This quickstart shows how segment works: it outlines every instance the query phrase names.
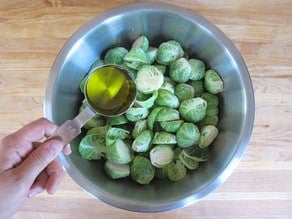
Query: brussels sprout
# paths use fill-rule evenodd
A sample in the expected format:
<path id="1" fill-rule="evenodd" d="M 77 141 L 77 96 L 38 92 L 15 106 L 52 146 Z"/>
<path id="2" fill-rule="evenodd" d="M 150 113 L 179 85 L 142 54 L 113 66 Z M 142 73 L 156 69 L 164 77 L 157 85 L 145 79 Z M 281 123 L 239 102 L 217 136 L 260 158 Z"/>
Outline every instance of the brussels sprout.
<path id="1" fill-rule="evenodd" d="M 207 115 L 205 118 L 197 123 L 200 127 L 208 125 L 212 125 L 217 126 L 217 125 L 219 121 L 219 119 L 217 115 L 209 116 Z"/>
<path id="2" fill-rule="evenodd" d="M 155 60 L 157 55 L 158 49 L 154 47 L 149 47 L 147 51 L 145 52 L 148 54 L 150 61 L 150 63 L 153 63 Z M 160 69 L 157 65 L 156 67 L 160 70 Z M 162 72 L 163 74 L 163 71 Z"/>
<path id="3" fill-rule="evenodd" d="M 87 131 L 86 134 L 86 135 L 90 135 L 92 134 L 97 135 L 102 138 L 106 138 L 107 130 L 108 132 L 109 126 L 107 125 L 103 126 L 101 126 L 92 128 Z"/>
<path id="4" fill-rule="evenodd" d="M 136 122 L 135 123 L 132 133 L 133 138 L 137 138 L 137 136 L 141 134 L 144 131 L 148 129 L 148 124 L 146 119 L 142 119 L 144 120 L 139 120 Z"/>
<path id="5" fill-rule="evenodd" d="M 156 105 L 163 106 L 171 108 L 177 108 L 179 105 L 179 100 L 174 94 L 167 90 L 163 89 L 159 89 L 158 92 L 158 96 L 155 101 L 155 103 Z"/>
<path id="6" fill-rule="evenodd" d="M 84 158 L 88 160 L 97 160 L 103 157 L 105 157 L 106 151 L 105 143 L 105 139 L 100 137 L 101 136 L 97 135 L 91 134 L 93 135 L 87 135 L 83 137 L 79 145 L 78 150 L 78 151 L 83 159 Z"/>
<path id="7" fill-rule="evenodd" d="M 152 144 L 175 144 L 177 143 L 176 136 L 173 134 L 166 132 L 156 132 L 154 135 L 152 142 Z"/>
<path id="8" fill-rule="evenodd" d="M 162 64 L 167 65 L 174 61 L 183 56 L 184 52 L 181 46 L 178 42 L 171 40 L 173 41 L 169 41 L 161 43 L 158 49 L 156 60 L 158 63 Z"/>
<path id="9" fill-rule="evenodd" d="M 194 89 L 194 93 L 195 93 L 194 97 L 199 97 L 205 92 L 204 83 L 203 81 L 191 81 L 191 85 Z"/>
<path id="10" fill-rule="evenodd" d="M 119 164 L 127 164 L 132 160 L 132 156 L 131 152 L 129 148 L 125 143 L 124 141 L 120 139 L 116 139 L 113 144 L 106 146 L 106 158 L 114 163 Z"/>
<path id="11" fill-rule="evenodd" d="M 167 168 L 165 167 L 161 167 L 163 168 L 156 168 L 155 174 L 155 178 L 156 177 L 159 179 L 163 179 L 167 178 Z"/>
<path id="12" fill-rule="evenodd" d="M 181 154 L 179 156 L 180 161 L 184 164 L 184 166 L 191 170 L 193 170 L 199 167 L 199 162 L 193 157 L 188 155 L 185 151 L 186 150 L 182 150 Z"/>
<path id="13" fill-rule="evenodd" d="M 161 91 L 163 89 L 169 91 L 170 93 L 174 93 L 174 88 L 173 84 L 170 83 L 166 81 L 165 80 L 160 88 Z"/>
<path id="14" fill-rule="evenodd" d="M 132 43 L 132 48 L 141 48 L 145 53 L 148 49 L 149 47 L 149 41 L 146 36 L 143 35 L 139 37 Z"/>
<path id="15" fill-rule="evenodd" d="M 207 93 L 203 93 L 201 97 L 205 100 L 206 100 L 208 105 L 213 105 L 218 106 L 219 102 L 218 97 L 216 95 L 209 93 L 205 92 Z"/>
<path id="16" fill-rule="evenodd" d="M 149 184 L 152 179 L 154 178 L 155 174 L 155 169 L 151 164 L 150 160 L 148 158 L 140 156 L 136 156 L 134 159 L 132 164 L 130 168 L 130 175 L 132 179 L 140 184 Z"/>
<path id="17" fill-rule="evenodd" d="M 199 143 L 200 133 L 198 128 L 195 124 L 186 122 L 182 124 L 176 133 L 177 145 L 183 148 L 189 147 L 195 145 Z"/>
<path id="18" fill-rule="evenodd" d="M 132 145 L 132 149 L 136 152 L 145 152 L 149 150 L 150 148 L 152 137 L 152 132 L 150 130 L 146 130 L 139 134 L 133 142 Z"/>
<path id="19" fill-rule="evenodd" d="M 175 61 L 176 62 L 171 63 L 169 73 L 170 78 L 174 81 L 182 83 L 187 82 L 190 78 L 191 70 L 191 66 L 188 61 L 184 58 L 181 58 Z"/>
<path id="20" fill-rule="evenodd" d="M 166 73 L 166 66 L 164 65 L 153 65 L 159 70 L 160 70 L 163 75 Z"/>
<path id="21" fill-rule="evenodd" d="M 109 117 L 108 116 L 107 121 L 110 126 L 116 125 L 120 125 L 125 124 L 129 122 L 126 118 L 125 115 L 118 115 L 120 116 Z"/>
<path id="22" fill-rule="evenodd" d="M 218 134 L 218 130 L 215 126 L 211 125 L 206 126 L 202 127 L 201 131 L 201 135 L 199 141 L 199 146 L 200 148 L 204 148 L 210 145 L 214 140 L 217 136 Z"/>
<path id="23" fill-rule="evenodd" d="M 164 108 L 157 114 L 156 121 L 160 122 L 163 121 L 171 121 L 180 119 L 179 112 L 178 110 L 171 108 Z"/>
<path id="24" fill-rule="evenodd" d="M 144 100 L 139 100 L 137 99 L 135 103 L 138 103 L 136 104 L 140 106 L 141 107 L 150 109 L 148 108 L 151 108 L 154 104 L 154 103 L 158 96 L 158 92 L 156 89 L 149 98 Z"/>
<path id="25" fill-rule="evenodd" d="M 90 67 L 88 71 L 88 73 L 92 71 L 94 69 L 105 64 L 103 60 L 99 59 L 97 59 Z"/>
<path id="26" fill-rule="evenodd" d="M 214 70 L 209 70 L 205 73 L 204 84 L 204 85 L 207 91 L 213 94 L 215 94 L 219 93 L 223 91 L 223 82 L 218 73 Z"/>
<path id="27" fill-rule="evenodd" d="M 181 153 L 183 149 L 181 147 L 177 147 L 172 151 L 174 152 L 174 156 L 173 160 L 179 160 L 179 156 Z"/>
<path id="28" fill-rule="evenodd" d="M 122 140 L 127 138 L 128 136 L 129 138 L 129 131 L 128 131 L 124 129 L 113 127 L 112 127 L 108 129 L 106 136 L 106 146 L 108 146 L 114 143 L 117 139 L 121 139 Z"/>
<path id="29" fill-rule="evenodd" d="M 128 52 L 128 50 L 122 47 L 116 47 L 107 51 L 105 55 L 104 62 L 107 64 L 115 64 L 120 65 L 122 64 L 124 60 L 123 59 Z"/>
<path id="30" fill-rule="evenodd" d="M 165 108 L 166 107 L 155 107 L 149 114 L 149 116 L 147 118 L 148 125 L 150 130 L 153 130 L 153 127 L 156 120 L 157 116 L 161 110 Z"/>
<path id="31" fill-rule="evenodd" d="M 210 149 L 209 151 L 208 147 L 204 148 L 200 148 L 197 144 L 196 146 L 194 146 L 183 149 L 185 154 L 187 154 L 188 157 L 192 157 L 192 159 L 197 161 L 198 162 L 204 162 L 208 160 L 210 155 Z"/>
<path id="32" fill-rule="evenodd" d="M 150 154 L 150 160 L 152 165 L 159 168 L 163 167 L 171 162 L 173 158 L 174 154 L 171 148 L 166 145 L 158 145 L 151 149 Z"/>
<path id="33" fill-rule="evenodd" d="M 139 91 L 146 94 L 149 94 L 157 90 L 162 86 L 163 82 L 163 75 L 160 70 L 159 71 L 157 67 L 150 65 L 146 65 L 142 67 L 137 73 L 135 81 L 138 92 Z"/>
<path id="34" fill-rule="evenodd" d="M 193 98 L 185 100 L 182 102 L 179 108 L 179 111 L 182 117 L 183 118 L 188 121 L 196 123 L 197 122 L 203 119 L 206 115 L 207 102 L 203 99 L 199 97 L 195 97 L 197 98 Z"/>
<path id="35" fill-rule="evenodd" d="M 125 114 L 126 118 L 130 121 L 135 122 L 139 120 L 144 119 L 148 116 L 149 112 L 150 111 L 146 108 L 138 107 L 133 107 L 129 108 L 127 112 Z"/>
<path id="36" fill-rule="evenodd" d="M 104 168 L 106 173 L 109 177 L 113 179 L 117 179 L 126 177 L 130 175 L 130 165 L 126 164 L 117 164 L 112 162 L 108 160 L 107 160 L 104 165 Z"/>
<path id="37" fill-rule="evenodd" d="M 167 132 L 175 132 L 173 133 L 177 132 L 177 131 L 180 127 L 184 121 L 182 120 L 174 120 L 170 121 L 162 121 L 159 123 L 162 129 Z"/>
<path id="38" fill-rule="evenodd" d="M 132 48 L 124 57 L 125 65 L 132 69 L 139 70 L 142 66 L 147 65 L 149 65 L 151 60 L 150 59 L 148 55 L 143 49 L 135 47 L 136 48 Z"/>
<path id="39" fill-rule="evenodd" d="M 177 161 L 172 161 L 171 163 L 166 166 L 167 170 L 168 177 L 170 181 L 178 181 L 183 179 L 186 175 L 187 170 L 183 164 L 180 160 L 175 160 Z"/>
<path id="40" fill-rule="evenodd" d="M 195 93 L 194 89 L 191 85 L 183 83 L 182 83 L 175 85 L 175 94 L 178 98 L 181 103 L 184 100 L 189 99 L 194 97 Z"/>
<path id="41" fill-rule="evenodd" d="M 207 104 L 206 115 L 209 116 L 213 116 L 218 114 L 218 107 L 219 101 L 217 96 L 213 94 L 209 93 L 203 93 L 201 97 L 205 100 L 206 100 Z"/>
<path id="42" fill-rule="evenodd" d="M 202 60 L 195 59 L 191 59 L 190 58 L 189 63 L 191 66 L 192 71 L 191 69 L 190 79 L 193 80 L 200 80 L 204 77 L 205 71 L 205 66 L 204 62 L 200 61 Z"/>

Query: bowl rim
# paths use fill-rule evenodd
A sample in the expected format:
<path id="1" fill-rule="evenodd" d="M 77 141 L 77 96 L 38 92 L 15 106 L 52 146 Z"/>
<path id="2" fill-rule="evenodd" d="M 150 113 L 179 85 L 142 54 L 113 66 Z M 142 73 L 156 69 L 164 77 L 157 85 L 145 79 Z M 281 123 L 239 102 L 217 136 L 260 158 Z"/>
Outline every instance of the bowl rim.
<path id="1" fill-rule="evenodd" d="M 78 184 L 93 197 L 98 199 L 110 205 L 123 209 L 138 212 L 161 212 L 181 208 L 187 206 L 196 202 L 210 193 L 223 183 L 232 173 L 239 163 L 248 145 L 252 132 L 254 122 L 255 108 L 254 93 L 251 79 L 246 65 L 240 53 L 230 39 L 214 24 L 202 16 L 191 10 L 175 5 L 167 3 L 140 2 L 127 4 L 115 7 L 102 13 L 80 27 L 68 40 L 62 48 L 56 58 L 51 68 L 44 99 L 44 116 L 50 120 L 53 120 L 52 105 L 52 99 L 56 85 L 56 79 L 66 57 L 72 47 L 84 34 L 88 32 L 94 27 L 112 17 L 125 13 L 139 10 L 142 11 L 160 11 L 169 12 L 173 14 L 178 14 L 191 21 L 195 21 L 202 26 L 208 26 L 209 31 L 218 38 L 218 41 L 225 46 L 231 55 L 241 74 L 243 86 L 247 95 L 245 103 L 245 111 L 247 116 L 244 122 L 242 134 L 234 154 L 226 164 L 227 165 L 221 167 L 222 171 L 218 171 L 219 174 L 213 176 L 206 185 L 203 186 L 199 193 L 189 195 L 179 200 L 174 200 L 162 203 L 146 203 L 142 201 L 138 202 L 130 201 L 125 202 L 123 198 L 115 196 L 100 189 L 92 191 L 91 183 L 86 179 L 77 170 L 72 168 L 70 162 L 65 155 L 61 154 L 60 157 L 63 167 L 71 177 Z"/>

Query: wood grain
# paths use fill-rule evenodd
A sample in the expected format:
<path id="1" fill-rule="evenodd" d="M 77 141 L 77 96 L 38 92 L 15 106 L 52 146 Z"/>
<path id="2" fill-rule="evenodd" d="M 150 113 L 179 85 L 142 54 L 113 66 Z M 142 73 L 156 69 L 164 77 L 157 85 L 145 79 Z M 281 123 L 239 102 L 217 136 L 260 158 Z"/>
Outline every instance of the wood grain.
<path id="1" fill-rule="evenodd" d="M 91 197 L 80 188 L 70 177 L 66 175 L 57 193 L 53 196 L 42 194 L 27 201 L 19 212 L 14 215 L 13 219 L 24 218 L 71 218 L 117 218 L 121 219 L 144 218 L 160 219 L 197 218 L 292 218 L 292 96 L 292 1 L 288 0 L 272 1 L 257 0 L 235 1 L 174 0 L 165 2 L 173 3 L 190 9 L 202 15 L 214 23 L 232 40 L 243 56 L 250 72 L 254 88 L 256 103 L 256 114 L 253 134 L 248 148 L 239 166 L 227 181 L 212 193 L 197 203 L 179 210 L 154 214 L 144 214 L 125 211 L 107 205 Z M 0 7 L 0 123 L 0 138 L 14 131 L 29 122 L 43 115 L 43 99 L 50 68 L 56 56 L 68 38 L 82 25 L 101 13 L 113 7 L 136 1 L 118 0 L 97 1 L 91 0 L 30 0 L 26 1 L 18 0 L 0 0 Z"/>

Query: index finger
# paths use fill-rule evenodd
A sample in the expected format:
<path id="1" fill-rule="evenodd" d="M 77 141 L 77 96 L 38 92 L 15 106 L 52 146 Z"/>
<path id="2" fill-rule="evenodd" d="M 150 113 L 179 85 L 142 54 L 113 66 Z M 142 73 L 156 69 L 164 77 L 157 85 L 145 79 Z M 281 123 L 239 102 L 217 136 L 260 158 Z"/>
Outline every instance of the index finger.
<path id="1" fill-rule="evenodd" d="M 58 128 L 55 124 L 44 118 L 40 118 L 26 125 L 11 135 L 16 138 L 14 138 L 16 142 L 16 144 L 20 144 L 24 142 L 33 142 L 41 140 L 44 137 L 48 137 L 53 134 L 53 132 Z"/>

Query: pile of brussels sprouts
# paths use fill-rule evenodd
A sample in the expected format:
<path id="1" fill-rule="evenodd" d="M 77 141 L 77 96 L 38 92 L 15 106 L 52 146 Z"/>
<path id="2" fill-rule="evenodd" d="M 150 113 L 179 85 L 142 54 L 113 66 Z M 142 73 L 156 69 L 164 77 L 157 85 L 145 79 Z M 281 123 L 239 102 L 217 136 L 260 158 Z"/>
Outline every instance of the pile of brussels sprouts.
<path id="1" fill-rule="evenodd" d="M 203 61 L 190 57 L 184 51 L 179 42 L 172 40 L 161 43 L 158 48 L 149 46 L 149 41 L 146 36 L 141 36 L 132 43 L 130 50 L 122 47 L 116 47 L 108 50 L 103 60 L 98 60 L 92 64 L 91 69 L 104 64 L 115 64 L 124 66 L 134 77 L 138 92 L 136 102 L 125 114 L 119 116 L 107 118 L 97 115 L 85 125 L 87 132 L 79 144 L 78 151 L 83 158 L 91 160 L 105 159 L 104 169 L 107 175 L 114 180 L 130 176 L 134 181 L 140 184 L 148 184 L 155 178 L 162 179 L 166 178 L 172 181 L 178 181 L 183 179 L 188 171 L 198 168 L 199 163 L 207 161 L 209 157 L 209 146 L 218 134 L 218 106 L 219 102 L 217 94 L 223 91 L 223 82 L 216 70 L 207 70 Z M 80 88 L 83 93 L 86 76 L 80 82 Z M 80 110 L 87 106 L 86 100 L 83 100 Z"/>

